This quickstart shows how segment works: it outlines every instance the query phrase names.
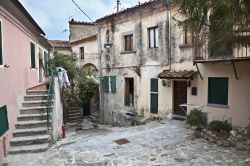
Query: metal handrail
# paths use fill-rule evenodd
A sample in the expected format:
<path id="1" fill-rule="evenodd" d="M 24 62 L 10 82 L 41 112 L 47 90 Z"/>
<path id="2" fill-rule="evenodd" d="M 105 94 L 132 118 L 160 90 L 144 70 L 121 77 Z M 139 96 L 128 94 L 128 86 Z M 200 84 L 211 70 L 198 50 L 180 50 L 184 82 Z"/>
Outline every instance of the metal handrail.
<path id="1" fill-rule="evenodd" d="M 55 68 L 51 69 L 50 68 L 51 74 L 50 83 L 48 93 L 46 105 L 47 119 L 47 126 L 48 130 L 50 129 L 50 125 L 51 115 L 50 115 L 52 108 L 53 101 L 54 91 L 54 77 L 56 74 L 57 73 Z"/>

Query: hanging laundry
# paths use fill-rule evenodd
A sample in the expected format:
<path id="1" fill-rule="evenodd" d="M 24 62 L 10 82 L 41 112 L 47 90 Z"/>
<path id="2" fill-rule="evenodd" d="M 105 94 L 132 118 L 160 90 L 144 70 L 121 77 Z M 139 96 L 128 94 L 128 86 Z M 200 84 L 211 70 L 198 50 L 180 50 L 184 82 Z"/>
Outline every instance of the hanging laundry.
<path id="1" fill-rule="evenodd" d="M 61 87 L 64 87 L 66 88 L 71 85 L 70 84 L 68 77 L 67 72 L 64 68 L 60 67 L 55 68 L 57 69 L 58 73 L 58 75 Z"/>

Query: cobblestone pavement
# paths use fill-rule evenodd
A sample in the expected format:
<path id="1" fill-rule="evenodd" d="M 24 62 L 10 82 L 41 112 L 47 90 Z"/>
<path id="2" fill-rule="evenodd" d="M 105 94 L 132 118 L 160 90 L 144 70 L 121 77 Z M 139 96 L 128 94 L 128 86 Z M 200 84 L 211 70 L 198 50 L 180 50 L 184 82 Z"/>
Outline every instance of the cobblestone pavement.
<path id="1" fill-rule="evenodd" d="M 83 130 L 76 131 L 74 130 L 68 131 L 66 139 L 59 141 L 53 145 L 49 151 L 43 153 L 14 155 L 10 155 L 3 161 L 10 166 L 15 166 L 19 165 L 30 166 L 83 166 L 100 166 L 104 165 L 111 166 L 119 165 L 124 166 L 137 165 L 135 166 L 160 165 L 165 166 L 174 165 L 181 166 L 202 165 L 229 165 L 233 166 L 242 165 L 250 165 L 250 152 L 240 151 L 233 148 L 225 148 L 212 144 L 210 144 L 201 139 L 195 139 L 192 137 L 193 131 L 185 127 L 185 123 L 178 121 L 168 120 L 160 122 L 151 122 L 142 126 L 115 128 L 104 126 L 97 127 L 86 119 L 83 123 Z M 127 139 L 130 143 L 119 145 L 114 141 L 123 138 Z"/>

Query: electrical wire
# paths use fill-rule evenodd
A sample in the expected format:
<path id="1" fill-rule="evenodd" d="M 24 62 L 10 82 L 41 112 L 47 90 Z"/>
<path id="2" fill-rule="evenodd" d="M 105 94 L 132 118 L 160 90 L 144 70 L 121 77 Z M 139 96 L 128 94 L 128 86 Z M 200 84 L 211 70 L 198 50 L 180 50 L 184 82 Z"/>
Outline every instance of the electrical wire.
<path id="1" fill-rule="evenodd" d="M 71 1 L 79 8 L 79 9 L 91 22 L 95 22 L 81 9 L 80 6 L 73 0 Z"/>

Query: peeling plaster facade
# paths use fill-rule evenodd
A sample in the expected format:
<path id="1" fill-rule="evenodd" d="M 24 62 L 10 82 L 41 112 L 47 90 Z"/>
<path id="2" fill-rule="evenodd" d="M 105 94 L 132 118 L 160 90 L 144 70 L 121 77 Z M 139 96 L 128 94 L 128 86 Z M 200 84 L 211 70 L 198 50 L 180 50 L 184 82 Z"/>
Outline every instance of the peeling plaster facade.
<path id="1" fill-rule="evenodd" d="M 178 27 L 172 17 L 176 15 L 177 12 L 175 8 L 171 8 L 171 16 L 169 17 L 169 11 L 166 5 L 161 1 L 153 1 L 146 5 L 118 14 L 106 17 L 97 21 L 99 30 L 99 50 L 103 51 L 101 60 L 102 76 L 116 76 L 116 93 L 102 91 L 100 95 L 101 99 L 101 108 L 103 109 L 104 123 L 116 125 L 121 121 L 121 114 L 125 114 L 129 111 L 134 111 L 138 114 L 144 116 L 145 118 L 156 117 L 164 118 L 171 114 L 173 109 L 173 86 L 168 87 L 161 84 L 161 80 L 158 78 L 158 113 L 154 114 L 150 113 L 150 80 L 153 78 L 157 79 L 157 75 L 165 69 L 182 70 L 195 70 L 192 63 L 192 47 L 183 47 L 183 29 Z M 125 106 L 125 78 L 134 78 L 134 106 Z M 158 39 L 159 43 L 158 48 L 149 48 L 149 28 L 158 26 Z M 133 50 L 126 52 L 124 46 L 124 36 L 128 34 L 133 34 Z M 104 44 L 108 43 L 112 44 L 112 48 L 104 48 Z M 170 51 L 171 53 L 171 67 L 170 64 Z M 171 49 L 169 46 L 169 41 L 171 44 Z"/>

